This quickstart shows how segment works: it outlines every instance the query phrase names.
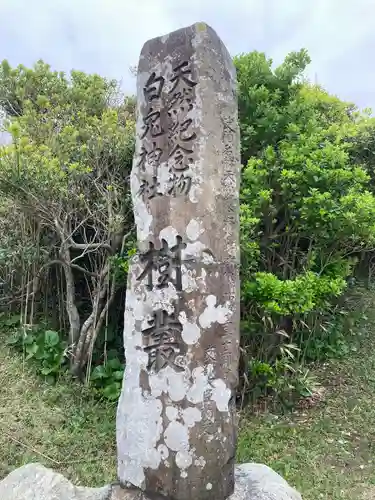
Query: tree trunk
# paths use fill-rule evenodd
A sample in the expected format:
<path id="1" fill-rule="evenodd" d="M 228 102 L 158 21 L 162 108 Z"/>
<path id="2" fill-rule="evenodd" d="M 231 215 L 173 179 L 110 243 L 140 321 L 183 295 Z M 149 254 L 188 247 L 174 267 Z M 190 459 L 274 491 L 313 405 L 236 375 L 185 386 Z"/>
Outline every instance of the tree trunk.
<path id="1" fill-rule="evenodd" d="M 78 339 L 80 330 L 80 319 L 79 315 L 78 310 L 75 303 L 75 285 L 73 272 L 71 267 L 69 264 L 71 260 L 69 247 L 62 246 L 60 253 L 63 263 L 66 285 L 66 309 L 69 320 L 69 341 L 71 346 L 74 346 Z"/>
<path id="2" fill-rule="evenodd" d="M 100 289 L 97 288 L 94 300 L 94 304 L 92 312 L 82 326 L 78 343 L 75 351 L 73 371 L 76 375 L 82 377 L 82 372 L 88 361 L 93 349 L 97 336 L 99 333 L 109 308 L 113 301 L 115 296 L 115 281 L 113 280 L 109 289 L 108 283 Z M 107 295 L 107 299 L 104 304 L 103 302 Z"/>

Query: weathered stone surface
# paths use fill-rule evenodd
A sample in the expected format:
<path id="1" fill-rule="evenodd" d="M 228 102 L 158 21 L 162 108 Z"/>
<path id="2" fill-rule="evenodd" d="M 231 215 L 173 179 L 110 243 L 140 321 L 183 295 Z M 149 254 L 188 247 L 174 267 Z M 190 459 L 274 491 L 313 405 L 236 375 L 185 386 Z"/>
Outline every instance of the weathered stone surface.
<path id="1" fill-rule="evenodd" d="M 137 138 L 131 181 L 139 250 L 130 267 L 126 305 L 124 334 L 126 369 L 117 417 L 118 473 L 122 484 L 131 484 L 151 494 L 159 493 L 180 500 L 195 498 L 216 500 L 227 497 L 233 492 L 236 434 L 235 389 L 237 382 L 239 343 L 239 242 L 238 200 L 240 163 L 234 67 L 226 48 L 213 30 L 203 22 L 145 43 L 140 58 L 137 83 L 138 101 Z"/>
<path id="2" fill-rule="evenodd" d="M 29 464 L 14 471 L 0 482 L 0 500 L 151 500 L 138 489 L 124 489 L 117 486 L 106 486 L 102 488 L 91 488 L 75 487 L 61 475 L 38 464 Z M 264 465 L 256 464 L 245 464 L 235 467 L 235 491 L 229 500 L 302 500 L 298 492 L 291 488 L 285 480 L 271 469 Z"/>
<path id="3" fill-rule="evenodd" d="M 278 474 L 270 468 L 265 465 L 261 464 L 248 463 L 248 464 L 237 465 L 235 473 L 235 491 L 230 500 L 302 500 L 301 496 L 296 490 L 289 486 L 287 482 Z"/>
<path id="4" fill-rule="evenodd" d="M 267 466 L 259 464 L 249 463 L 236 466 L 235 471 L 235 488 L 234 492 L 229 498 L 229 500 L 302 500 L 301 495 L 294 489 L 279 475 Z M 150 500 L 147 496 L 141 494 L 139 490 L 124 490 L 119 487 L 113 489 L 111 500 Z"/>
<path id="5" fill-rule="evenodd" d="M 37 463 L 26 465 L 15 470 L 0 482 L 0 499 L 3 500 L 109 500 L 111 495 L 111 487 L 107 486 L 102 488 L 86 488 L 73 486 L 69 481 L 60 474 Z"/>

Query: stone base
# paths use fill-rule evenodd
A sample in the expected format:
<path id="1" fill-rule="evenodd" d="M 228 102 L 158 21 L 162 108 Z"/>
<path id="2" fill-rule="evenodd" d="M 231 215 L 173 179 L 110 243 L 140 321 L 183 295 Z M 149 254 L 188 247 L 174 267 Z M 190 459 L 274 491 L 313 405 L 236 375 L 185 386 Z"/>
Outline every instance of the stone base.
<path id="1" fill-rule="evenodd" d="M 73 485 L 62 475 L 37 463 L 25 465 L 13 471 L 0 482 L 0 499 L 3 500 L 110 500 L 111 490 L 111 486 L 106 486 L 102 488 L 91 488 L 77 487 Z"/>
<path id="2" fill-rule="evenodd" d="M 0 500 L 149 500 L 142 492 L 136 489 L 124 489 L 119 486 L 106 486 L 102 488 L 92 488 L 76 487 L 61 475 L 39 464 L 28 464 L 12 472 L 0 482 Z M 302 500 L 300 494 L 292 488 L 288 484 L 281 476 L 265 465 L 248 463 L 236 466 L 236 482 L 235 491 L 229 500 Z"/>
<path id="3" fill-rule="evenodd" d="M 291 488 L 285 480 L 278 474 L 266 465 L 250 463 L 236 466 L 235 475 L 235 491 L 228 500 L 302 500 L 301 496 L 295 489 Z M 138 490 L 123 489 L 118 486 L 112 487 L 112 495 L 109 500 L 150 500 Z"/>

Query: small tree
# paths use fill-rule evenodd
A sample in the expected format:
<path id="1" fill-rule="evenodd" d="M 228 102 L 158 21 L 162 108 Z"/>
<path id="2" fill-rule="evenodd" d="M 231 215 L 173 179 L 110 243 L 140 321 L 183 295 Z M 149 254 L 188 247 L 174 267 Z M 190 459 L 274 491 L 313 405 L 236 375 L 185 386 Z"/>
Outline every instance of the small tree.
<path id="1" fill-rule="evenodd" d="M 35 244 L 39 249 L 38 265 L 34 270 L 32 282 L 38 281 L 41 274 L 51 266 L 60 266 L 64 274 L 64 290 L 67 316 L 69 320 L 69 338 L 73 351 L 72 361 L 75 372 L 80 373 L 92 352 L 95 340 L 105 320 L 116 293 L 116 278 L 110 267 L 114 257 L 124 251 L 131 240 L 132 222 L 128 181 L 134 142 L 134 107 L 132 101 L 124 101 L 118 91 L 116 82 L 72 70 L 70 78 L 62 73 L 52 72 L 47 64 L 39 61 L 32 70 L 20 66 L 14 70 L 4 61 L 0 70 L 0 103 L 8 114 L 12 143 L 0 149 L 0 192 L 36 230 L 33 235 Z M 86 293 L 91 298 L 91 308 L 82 312 L 77 305 L 77 279 L 84 277 Z"/>
<path id="2" fill-rule="evenodd" d="M 360 114 L 354 107 L 330 95 L 317 86 L 311 85 L 303 80 L 303 72 L 309 59 L 305 51 L 288 55 L 283 64 L 274 70 L 263 54 L 253 53 L 235 58 L 239 83 L 239 113 L 241 122 L 243 167 L 241 197 L 242 292 L 243 340 L 255 356 L 272 360 L 280 351 L 279 347 L 308 322 L 311 315 L 324 315 L 333 305 L 346 288 L 347 279 L 353 272 L 353 260 L 362 252 L 371 250 L 375 243 L 375 199 L 368 169 L 355 149 L 363 149 L 363 141 L 369 126 L 366 115 Z"/>

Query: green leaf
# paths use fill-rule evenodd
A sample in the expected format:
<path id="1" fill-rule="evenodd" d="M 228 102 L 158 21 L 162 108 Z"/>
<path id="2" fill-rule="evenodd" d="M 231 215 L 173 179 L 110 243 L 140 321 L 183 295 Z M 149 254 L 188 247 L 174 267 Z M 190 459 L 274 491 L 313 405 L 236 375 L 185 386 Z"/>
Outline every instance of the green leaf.
<path id="1" fill-rule="evenodd" d="M 120 394 L 121 388 L 121 384 L 117 383 L 119 382 L 115 382 L 109 385 L 108 385 L 104 388 L 102 392 L 103 396 L 109 400 L 114 400 L 118 399 Z"/>
<path id="2" fill-rule="evenodd" d="M 59 335 L 56 331 L 48 330 L 44 332 L 44 335 L 45 343 L 50 346 L 56 346 L 59 344 L 60 340 Z"/>
<path id="3" fill-rule="evenodd" d="M 116 380 L 121 380 L 122 382 L 124 374 L 124 370 L 120 370 L 113 373 L 113 378 Z"/>
<path id="4" fill-rule="evenodd" d="M 48 375 L 52 373 L 53 371 L 54 373 L 54 367 L 43 367 L 41 370 L 41 374 L 44 375 Z"/>
<path id="5" fill-rule="evenodd" d="M 27 353 L 26 360 L 30 359 L 36 355 L 38 351 L 38 345 L 36 344 L 29 344 L 31 345 L 27 345 L 25 349 L 26 353 Z"/>
<path id="6" fill-rule="evenodd" d="M 18 332 L 9 337 L 6 341 L 6 344 L 10 346 L 17 346 L 21 345 L 22 347 L 22 334 L 21 334 Z"/>
<path id="7" fill-rule="evenodd" d="M 97 365 L 93 370 L 91 374 L 91 380 L 100 380 L 108 378 L 110 376 L 107 371 L 104 365 Z"/>
<path id="8" fill-rule="evenodd" d="M 119 359 L 120 358 L 115 358 L 108 360 L 106 364 L 107 367 L 112 370 L 118 370 L 122 368 L 122 365 Z"/>
<path id="9" fill-rule="evenodd" d="M 36 338 L 33 334 L 29 334 L 24 337 L 23 338 L 23 344 L 26 345 L 30 345 L 36 343 Z"/>

